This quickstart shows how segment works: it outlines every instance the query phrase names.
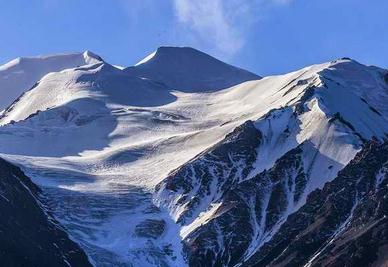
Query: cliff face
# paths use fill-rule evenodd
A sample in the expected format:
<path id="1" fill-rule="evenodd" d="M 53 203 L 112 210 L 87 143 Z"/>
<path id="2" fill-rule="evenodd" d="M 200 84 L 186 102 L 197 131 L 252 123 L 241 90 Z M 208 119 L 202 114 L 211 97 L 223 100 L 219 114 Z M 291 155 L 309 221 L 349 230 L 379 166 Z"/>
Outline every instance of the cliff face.
<path id="1" fill-rule="evenodd" d="M 271 266 L 383 266 L 387 263 L 386 250 L 388 242 L 388 200 L 388 144 L 373 140 L 364 144 L 362 149 L 348 165 L 340 171 L 335 179 L 325 184 L 324 188 L 315 190 L 308 195 L 305 203 L 300 202 L 309 181 L 309 170 L 303 163 L 303 153 L 309 146 L 308 142 L 302 144 L 283 155 L 272 167 L 249 179 L 243 180 L 247 173 L 245 168 L 233 171 L 234 162 L 244 163 L 244 167 L 253 165 L 249 155 L 253 158 L 257 156 L 255 148 L 260 142 L 262 135 L 259 131 L 251 131 L 251 122 L 247 122 L 227 136 L 224 140 L 171 174 L 157 189 L 162 191 L 159 196 L 170 201 L 178 209 L 172 209 L 172 213 L 182 226 L 183 232 L 184 250 L 190 266 Z M 210 205 L 206 202 L 212 203 L 210 209 L 197 211 L 198 207 Z M 233 156 L 240 149 L 241 153 L 239 160 Z M 223 176 L 221 170 L 232 175 Z M 194 210 L 194 216 L 201 219 L 192 220 Z M 188 179 L 196 177 L 201 180 Z"/>
<path id="2" fill-rule="evenodd" d="M 388 238 L 388 142 L 382 144 L 372 141 L 367 143 L 351 162 L 343 169 L 333 181 L 326 184 L 322 190 L 316 190 L 310 194 L 305 205 L 295 213 L 290 216 L 270 242 L 266 243 L 258 252 L 242 265 L 249 266 L 381 266 L 388 264 L 387 252 Z"/>
<path id="3" fill-rule="evenodd" d="M 298 146 L 281 157 L 271 169 L 263 172 L 251 179 L 244 181 L 225 193 L 222 199 L 219 199 L 220 204 L 209 222 L 193 231 L 185 240 L 190 266 L 235 266 L 251 256 L 265 242 L 269 240 L 273 233 L 285 219 L 292 208 L 299 200 L 306 184 L 306 175 L 301 158 L 302 148 Z"/>

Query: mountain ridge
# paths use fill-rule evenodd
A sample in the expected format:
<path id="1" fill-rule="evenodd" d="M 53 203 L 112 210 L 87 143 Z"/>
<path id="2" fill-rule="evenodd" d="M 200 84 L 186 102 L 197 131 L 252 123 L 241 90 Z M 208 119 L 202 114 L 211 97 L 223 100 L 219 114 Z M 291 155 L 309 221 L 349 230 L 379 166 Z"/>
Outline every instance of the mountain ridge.
<path id="1" fill-rule="evenodd" d="M 2 100 L 0 102 L 0 110 L 2 110 L 11 104 L 12 100 L 16 99 L 21 94 L 29 89 L 42 78 L 47 74 L 69 68 L 73 68 L 82 65 L 103 61 L 100 57 L 89 51 L 86 51 L 82 53 L 60 54 L 46 56 L 28 57 L 20 57 L 0 66 L 0 92 L 2 96 Z"/>
<path id="2" fill-rule="evenodd" d="M 234 266 L 242 264 L 265 252 L 289 224 L 289 219 L 310 204 L 310 195 L 334 181 L 371 140 L 384 143 L 388 135 L 388 84 L 385 79 L 388 70 L 363 65 L 347 58 L 310 66 L 287 74 L 260 78 L 233 67 L 191 48 L 160 48 L 159 53 L 135 66 L 122 70 L 102 61 L 52 72 L 39 79 L 36 85 L 17 100 L 2 114 L 0 132 L 0 152 L 2 157 L 23 167 L 24 172 L 46 193 L 47 207 L 73 240 L 77 242 L 95 264 L 148 266 Z M 229 88 L 217 78 L 227 68 L 227 72 Z M 191 76 L 193 68 L 200 70 Z M 166 72 L 167 76 L 154 75 Z"/>

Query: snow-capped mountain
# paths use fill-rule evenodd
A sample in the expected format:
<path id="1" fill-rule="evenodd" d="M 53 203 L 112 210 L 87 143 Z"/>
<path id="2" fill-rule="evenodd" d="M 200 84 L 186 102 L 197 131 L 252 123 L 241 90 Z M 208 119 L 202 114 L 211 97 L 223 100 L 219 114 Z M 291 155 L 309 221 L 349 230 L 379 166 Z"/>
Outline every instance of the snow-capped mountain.
<path id="1" fill-rule="evenodd" d="M 28 80 L 32 88 L 16 89 L 24 91 L 3 113 L 0 120 L 0 153 L 6 159 L 22 167 L 25 173 L 42 189 L 41 197 L 45 207 L 83 249 L 94 266 L 303 266 L 336 266 L 344 262 L 344 254 L 357 250 L 360 254 L 345 262 L 350 266 L 359 258 L 369 263 L 387 262 L 377 250 L 385 248 L 387 239 L 364 242 L 363 232 L 374 235 L 384 228 L 385 209 L 381 209 L 373 216 L 361 215 L 369 211 L 368 205 L 384 205 L 386 177 L 385 171 L 384 142 L 388 136 L 388 70 L 367 66 L 346 58 L 312 66 L 284 75 L 261 77 L 225 63 L 192 48 L 163 47 L 135 65 L 121 70 L 89 52 L 82 55 L 84 63 L 57 55 L 58 63 L 53 59 L 50 70 L 37 64 L 34 68 L 39 74 Z M 331 207 L 340 201 L 341 191 L 349 196 L 343 208 L 334 212 Z M 373 187 L 358 184 L 363 180 L 377 181 Z M 361 221 L 370 224 L 357 235 L 352 233 L 361 227 Z M 363 247 L 372 245 L 376 251 L 369 252 Z M 323 229 L 315 225 L 323 219 Z M 11 69 L 7 63 L 0 70 Z M 338 257 L 327 256 L 338 252 Z"/>
<path id="2" fill-rule="evenodd" d="M 129 67 L 125 69 L 126 72 L 137 77 L 141 77 L 165 84 L 169 87 L 184 92 L 198 92 L 213 91 L 223 89 L 251 80 L 257 80 L 261 78 L 255 74 L 249 72 L 224 63 L 204 53 L 189 47 L 160 47 L 154 52 L 139 62 L 134 66 Z"/>
<path id="3" fill-rule="evenodd" d="M 21 57 L 13 60 L 1 66 L 0 67 L 0 92 L 1 96 L 0 103 L 0 110 L 4 110 L 7 107 L 18 97 L 24 92 L 34 86 L 42 77 L 51 72 L 57 72 L 66 69 L 93 63 L 102 62 L 102 59 L 88 50 L 83 53 L 68 54 L 36 57 Z"/>

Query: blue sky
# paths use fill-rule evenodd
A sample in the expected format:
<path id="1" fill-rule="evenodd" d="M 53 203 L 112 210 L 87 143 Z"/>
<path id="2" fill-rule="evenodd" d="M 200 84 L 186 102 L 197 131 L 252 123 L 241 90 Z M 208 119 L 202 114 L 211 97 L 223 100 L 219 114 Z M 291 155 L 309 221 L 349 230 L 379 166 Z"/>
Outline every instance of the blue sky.
<path id="1" fill-rule="evenodd" d="M 230 63 L 247 69 L 261 75 L 279 74 L 297 69 L 310 64 L 322 62 L 345 56 L 353 58 L 363 63 L 388 68 L 388 0 L 362 0 L 28 0 L 0 0 L 0 64 L 19 56 L 24 56 L 90 50 L 100 55 L 110 63 L 127 66 L 133 64 L 162 45 L 192 46 Z"/>

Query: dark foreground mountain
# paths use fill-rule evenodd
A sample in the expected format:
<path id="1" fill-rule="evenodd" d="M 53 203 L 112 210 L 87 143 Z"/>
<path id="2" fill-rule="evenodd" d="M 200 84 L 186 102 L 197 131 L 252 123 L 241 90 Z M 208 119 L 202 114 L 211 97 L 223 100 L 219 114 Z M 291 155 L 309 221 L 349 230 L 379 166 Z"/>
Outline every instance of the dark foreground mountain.
<path id="1" fill-rule="evenodd" d="M 2 215 L 0 218 L 0 257 L 1 265 L 9 267 L 42 266 L 91 266 L 85 254 L 76 243 L 70 240 L 68 235 L 58 224 L 45 210 L 39 199 L 41 191 L 19 168 L 0 158 L 0 208 Z"/>

